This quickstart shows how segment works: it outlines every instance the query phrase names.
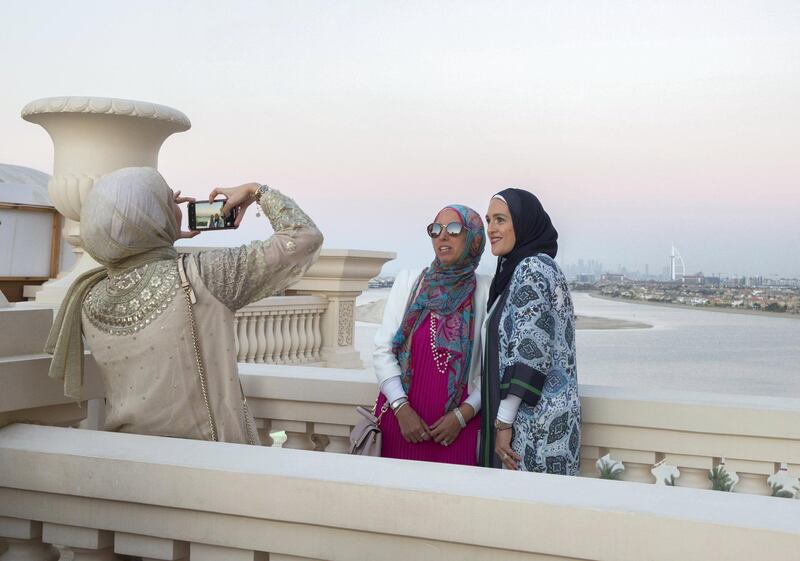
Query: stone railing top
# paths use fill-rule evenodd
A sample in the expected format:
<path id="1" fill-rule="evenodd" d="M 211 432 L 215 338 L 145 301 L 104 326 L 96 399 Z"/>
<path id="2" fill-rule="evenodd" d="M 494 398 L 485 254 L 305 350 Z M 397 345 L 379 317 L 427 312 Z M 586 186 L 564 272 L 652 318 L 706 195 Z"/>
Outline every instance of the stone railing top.
<path id="1" fill-rule="evenodd" d="M 327 304 L 327 299 L 317 296 L 272 296 L 249 304 L 238 311 L 238 313 L 252 313 L 264 311 L 303 308 L 311 307 L 324 309 Z"/>
<path id="2" fill-rule="evenodd" d="M 321 257 L 345 257 L 368 258 L 375 258 L 391 260 L 396 258 L 397 256 L 396 252 L 392 252 L 372 250 L 346 249 L 326 248 L 321 251 Z"/>
<path id="3" fill-rule="evenodd" d="M 647 540 L 656 552 L 652 559 L 708 559 L 709 531 L 714 530 L 715 552 L 725 559 L 756 530 L 767 530 L 780 559 L 787 559 L 800 534 L 795 501 L 777 501 L 769 497 L 551 475 L 333 454 L 126 434 L 20 425 L 0 429 L 0 488 L 42 490 L 51 493 L 203 511 L 425 538 L 526 551 L 534 546 L 548 554 L 589 559 L 641 560 L 642 550 L 632 547 L 620 551 L 613 544 L 619 540 Z M 552 536 L 565 535 L 567 528 L 576 536 L 619 534 L 615 540 L 552 540 Z M 503 519 L 503 532 L 486 531 L 486 520 Z M 302 497 L 313 497 L 327 508 L 310 508 Z M 441 524 L 442 506 L 447 505 L 448 524 Z M 631 524 L 636 529 L 648 524 L 647 531 L 630 532 Z M 383 514 L 388 503 L 397 516 Z"/>
<path id="4" fill-rule="evenodd" d="M 114 98 L 75 96 L 63 96 L 38 99 L 27 104 L 22 110 L 21 114 L 22 118 L 32 122 L 36 121 L 35 115 L 58 113 L 83 113 L 139 117 L 168 122 L 174 125 L 177 131 L 187 131 L 191 126 L 189 118 L 179 110 L 169 107 L 149 102 Z"/>

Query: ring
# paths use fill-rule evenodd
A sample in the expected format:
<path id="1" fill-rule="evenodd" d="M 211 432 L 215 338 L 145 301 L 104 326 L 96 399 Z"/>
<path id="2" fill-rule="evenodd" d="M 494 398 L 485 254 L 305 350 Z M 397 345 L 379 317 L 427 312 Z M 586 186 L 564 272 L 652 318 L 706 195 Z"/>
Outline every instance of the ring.
<path id="1" fill-rule="evenodd" d="M 509 458 L 509 454 L 504 452 L 502 457 L 502 461 L 505 461 Z"/>
<path id="2" fill-rule="evenodd" d="M 447 445 L 448 447 L 449 443 L 447 440 L 443 440 L 442 443 L 442 445 L 446 447 Z"/>

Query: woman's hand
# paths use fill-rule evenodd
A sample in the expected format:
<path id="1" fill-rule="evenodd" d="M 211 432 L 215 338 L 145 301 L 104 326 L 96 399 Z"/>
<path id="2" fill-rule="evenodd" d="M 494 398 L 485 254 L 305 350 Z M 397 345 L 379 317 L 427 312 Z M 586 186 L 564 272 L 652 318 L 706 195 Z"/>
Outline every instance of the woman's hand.
<path id="1" fill-rule="evenodd" d="M 209 202 L 213 202 L 217 195 L 222 195 L 227 199 L 222 209 L 223 216 L 227 217 L 230 213 L 232 209 L 237 208 L 237 216 L 234 225 L 239 226 L 247 209 L 255 200 L 255 191 L 259 188 L 259 184 L 255 183 L 248 183 L 236 187 L 226 188 L 215 188 L 209 195 Z"/>
<path id="2" fill-rule="evenodd" d="M 448 412 L 431 425 L 431 435 L 434 441 L 444 446 L 447 446 L 455 441 L 462 429 L 456 417 L 452 412 Z"/>
<path id="3" fill-rule="evenodd" d="M 195 198 L 193 197 L 181 196 L 181 191 L 179 190 L 173 194 L 173 199 L 176 205 L 179 205 L 188 202 L 194 202 Z M 180 230 L 179 232 L 178 239 L 189 239 L 195 237 L 201 233 L 199 230 L 191 231 Z M 180 210 L 176 210 L 176 218 L 182 217 Z M 180 222 L 178 226 L 180 229 Z"/>
<path id="4" fill-rule="evenodd" d="M 460 433 L 462 428 L 455 414 L 452 411 L 447 413 L 435 422 L 431 427 L 431 436 L 436 442 L 446 446 L 453 443 Z M 458 407 L 466 421 L 469 422 L 475 414 L 473 409 L 469 404 Z M 462 407 L 467 410 L 466 414 Z"/>
<path id="5" fill-rule="evenodd" d="M 401 433 L 406 442 L 415 443 L 430 440 L 430 430 L 427 425 L 412 408 L 409 403 L 396 411 L 395 415 L 399 424 Z"/>
<path id="6" fill-rule="evenodd" d="M 496 430 L 495 445 L 495 452 L 501 460 L 505 468 L 512 470 L 517 470 L 518 468 L 517 462 L 521 461 L 522 458 L 511 448 L 512 429 Z"/>

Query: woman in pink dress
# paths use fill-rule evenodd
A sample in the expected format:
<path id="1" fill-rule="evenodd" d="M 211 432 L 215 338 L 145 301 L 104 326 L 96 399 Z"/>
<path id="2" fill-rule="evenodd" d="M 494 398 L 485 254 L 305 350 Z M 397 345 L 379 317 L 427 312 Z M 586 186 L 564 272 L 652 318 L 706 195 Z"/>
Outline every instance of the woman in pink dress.
<path id="1" fill-rule="evenodd" d="M 490 278 L 475 273 L 485 246 L 483 221 L 477 212 L 465 206 L 451 205 L 441 210 L 426 230 L 432 241 L 435 257 L 430 266 L 421 271 L 403 271 L 397 276 L 385 308 L 383 322 L 375 337 L 374 368 L 381 390 L 376 406 L 383 435 L 382 456 L 395 458 L 469 465 L 476 465 L 481 402 L 480 383 L 481 357 L 480 330 L 485 314 Z"/>

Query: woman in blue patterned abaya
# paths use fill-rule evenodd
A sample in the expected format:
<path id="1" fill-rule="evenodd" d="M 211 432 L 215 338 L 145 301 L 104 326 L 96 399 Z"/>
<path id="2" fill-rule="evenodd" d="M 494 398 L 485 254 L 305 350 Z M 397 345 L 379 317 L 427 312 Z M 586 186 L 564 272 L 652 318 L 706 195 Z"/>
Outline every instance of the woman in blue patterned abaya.
<path id="1" fill-rule="evenodd" d="M 484 407 L 481 436 L 480 463 L 485 466 L 516 470 L 571 475 L 578 474 L 580 458 L 580 404 L 578 393 L 575 348 L 575 319 L 573 306 L 566 279 L 555 261 L 558 233 L 538 199 L 531 193 L 518 189 L 505 189 L 492 198 L 487 215 L 488 234 L 493 255 L 498 256 L 497 270 L 490 291 L 484 338 L 485 349 L 482 382 L 482 400 Z"/>

